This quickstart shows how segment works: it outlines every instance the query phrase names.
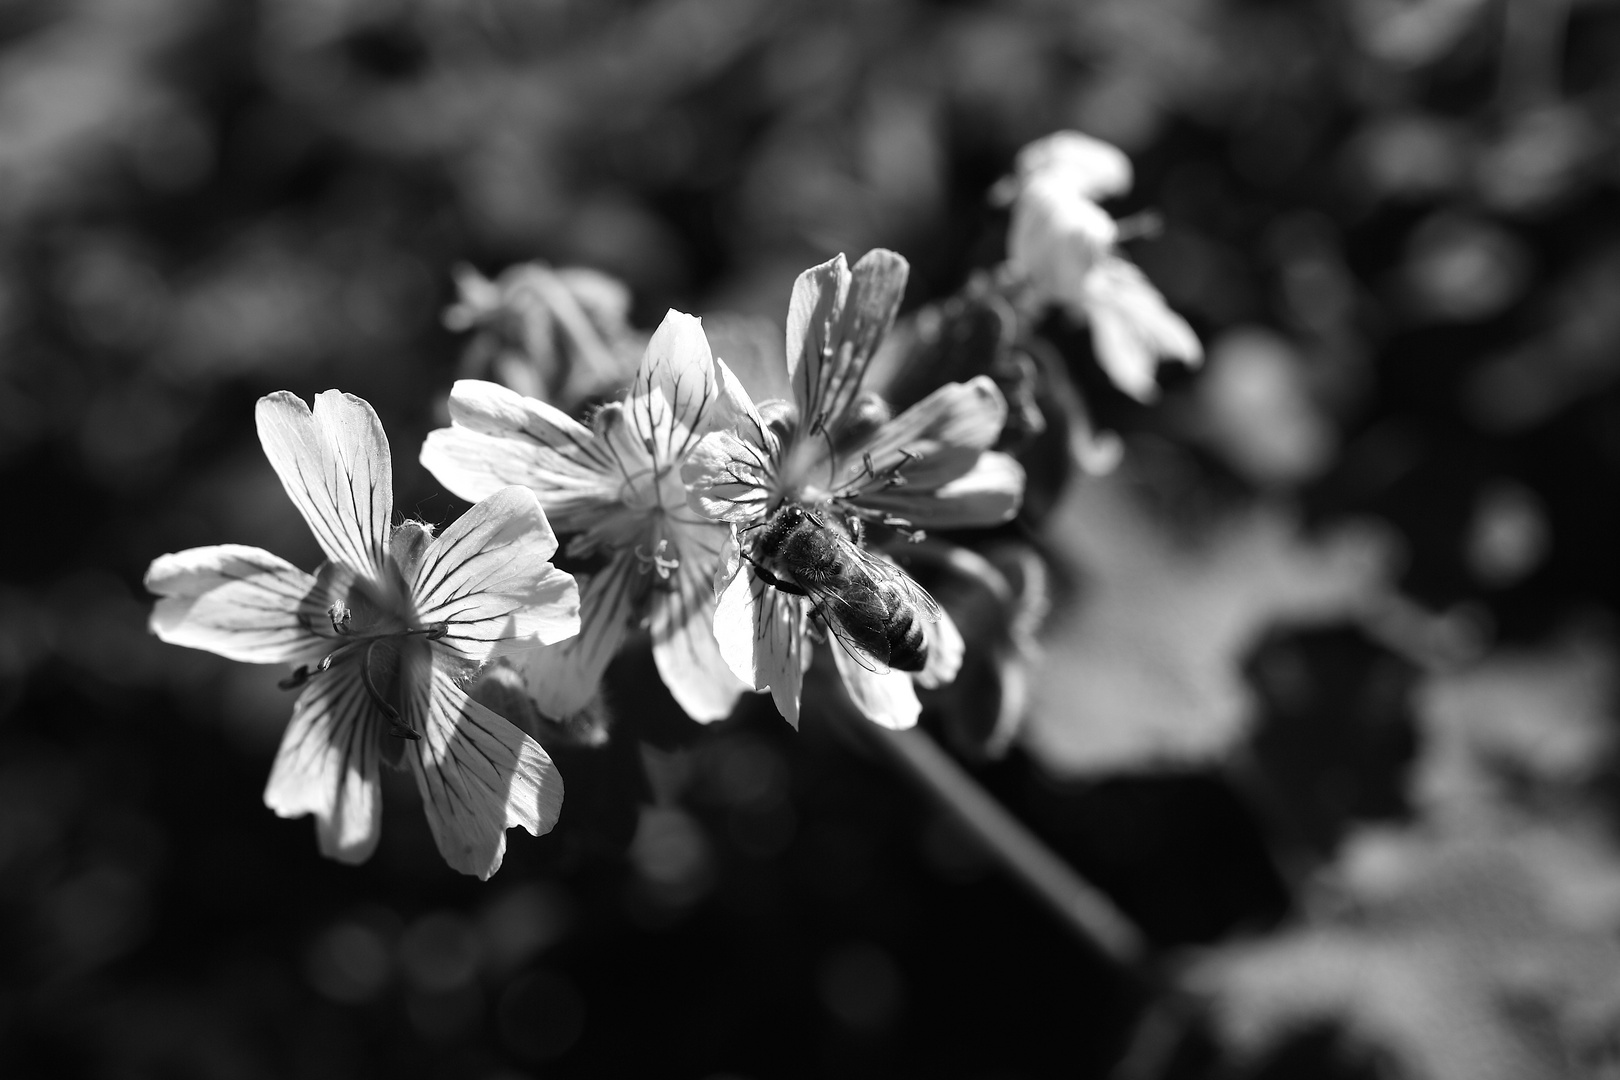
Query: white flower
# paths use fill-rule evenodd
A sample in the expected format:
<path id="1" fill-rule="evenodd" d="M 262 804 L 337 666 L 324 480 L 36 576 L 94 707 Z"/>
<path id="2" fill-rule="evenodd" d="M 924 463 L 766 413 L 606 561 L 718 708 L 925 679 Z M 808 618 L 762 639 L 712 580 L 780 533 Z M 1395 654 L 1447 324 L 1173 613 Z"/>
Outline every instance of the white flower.
<path id="1" fill-rule="evenodd" d="M 1139 401 L 1150 401 L 1157 395 L 1156 368 L 1161 357 L 1195 365 L 1203 359 L 1201 345 L 1187 322 L 1169 308 L 1163 297 L 1135 265 L 1118 253 L 1119 225 L 1095 200 L 1125 193 L 1133 182 L 1129 160 L 1115 148 L 1077 132 L 1060 132 L 1027 145 L 1018 156 L 1014 174 L 992 193 L 1013 202 L 1008 241 L 1008 264 L 1026 284 L 1033 305 L 1062 305 L 1076 320 L 1089 322 L 1099 363 L 1116 386 Z"/>
<path id="2" fill-rule="evenodd" d="M 863 376 L 899 305 L 909 268 L 903 257 L 874 249 L 849 270 L 842 255 L 799 275 L 787 318 L 786 366 L 737 372 L 756 397 L 774 396 L 757 407 L 743 394 L 744 411 L 735 429 L 706 436 L 683 467 L 692 505 L 711 518 L 734 525 L 715 586 L 719 599 L 714 623 L 722 653 L 734 672 L 756 689 L 769 688 L 783 717 L 797 724 L 802 677 L 810 661 L 812 617 L 822 619 L 810 598 L 784 591 L 759 570 L 756 545 L 765 525 L 785 503 L 803 506 L 850 541 L 849 522 L 866 522 L 906 529 L 989 525 L 1015 515 L 1023 489 L 1023 471 L 1008 455 L 988 451 L 1001 433 L 1007 406 L 989 377 L 948 384 L 892 419 L 861 387 Z M 856 656 L 835 633 L 828 637 L 834 660 L 854 704 L 871 720 L 897 729 L 913 725 L 920 710 L 912 680 L 931 687 L 951 681 L 961 660 L 962 642 L 948 615 L 926 625 L 928 664 L 914 676 Z"/>
<path id="3" fill-rule="evenodd" d="M 513 486 L 494 492 L 437 536 L 417 521 L 393 526 L 391 459 L 385 435 L 369 403 L 329 390 L 317 396 L 313 412 L 300 398 L 282 391 L 259 400 L 256 416 L 261 442 L 284 487 L 329 559 L 313 576 L 260 549 L 229 544 L 165 555 L 152 562 L 145 584 L 159 599 L 150 626 L 161 639 L 247 662 L 299 664 L 286 686 L 303 686 L 265 792 L 266 805 L 285 818 L 314 814 L 322 853 L 345 862 L 360 863 L 374 851 L 380 830 L 379 762 L 405 760 L 415 777 L 438 849 L 453 869 L 486 879 L 500 867 L 511 826 L 539 835 L 553 827 L 561 807 L 562 783 L 546 753 L 534 740 L 463 693 L 464 680 L 495 653 L 561 640 L 579 628 L 576 583 L 548 562 L 557 542 L 533 494 Z"/>
<path id="4" fill-rule="evenodd" d="M 711 354 L 698 318 L 671 311 L 651 339 L 626 399 L 602 407 L 587 428 L 550 405 L 487 382 L 458 381 L 449 400 L 454 426 L 430 433 L 420 460 L 450 491 L 471 500 L 512 482 L 535 491 L 559 532 L 570 536 L 570 556 L 604 555 L 607 564 L 584 584 L 580 637 L 519 659 L 537 708 L 556 719 L 572 715 L 591 701 L 606 667 L 632 626 L 644 619 L 650 624 L 657 669 L 682 709 L 700 722 L 725 718 L 744 689 L 721 659 L 713 631 L 713 576 L 728 530 L 690 511 L 680 476 L 680 462 L 705 434 L 734 423 L 739 407 L 728 389 L 737 386 Z"/>

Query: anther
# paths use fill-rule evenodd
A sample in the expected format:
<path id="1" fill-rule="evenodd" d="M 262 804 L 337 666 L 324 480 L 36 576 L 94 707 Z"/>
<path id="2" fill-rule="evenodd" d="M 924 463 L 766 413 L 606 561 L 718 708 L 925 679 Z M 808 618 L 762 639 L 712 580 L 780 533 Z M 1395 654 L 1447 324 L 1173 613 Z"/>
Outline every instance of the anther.
<path id="1" fill-rule="evenodd" d="M 306 665 L 300 665 L 291 675 L 278 681 L 278 688 L 285 690 L 295 689 L 307 683 L 312 674 Z"/>

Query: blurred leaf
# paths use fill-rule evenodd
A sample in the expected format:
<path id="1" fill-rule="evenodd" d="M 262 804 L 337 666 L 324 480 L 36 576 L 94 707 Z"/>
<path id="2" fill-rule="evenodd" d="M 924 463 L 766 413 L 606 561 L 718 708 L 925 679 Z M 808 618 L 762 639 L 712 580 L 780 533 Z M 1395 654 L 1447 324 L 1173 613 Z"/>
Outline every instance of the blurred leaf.
<path id="1" fill-rule="evenodd" d="M 1221 1078 L 1269 1077 L 1267 1065 L 1285 1059 L 1293 1046 L 1326 1030 L 1386 1064 L 1376 1075 L 1429 1080 L 1504 1080 L 1613 1076 L 1620 1063 L 1614 1032 L 1620 1020 L 1620 947 L 1613 938 L 1620 921 L 1620 867 L 1608 846 L 1594 835 L 1527 828 L 1476 835 L 1368 832 L 1351 847 L 1329 891 L 1338 912 L 1320 911 L 1302 926 L 1275 937 L 1227 946 L 1193 960 L 1181 980 L 1198 1008 L 1207 1009 L 1220 1050 Z"/>
<path id="2" fill-rule="evenodd" d="M 1025 742 L 1050 772 L 1063 775 L 1186 765 L 1220 759 L 1240 740 L 1254 712 L 1254 700 L 1240 673 L 1244 657 L 1267 628 L 1279 622 L 1336 622 L 1372 611 L 1388 591 L 1389 546 L 1369 531 L 1344 531 L 1321 540 L 1304 539 L 1292 514 L 1268 504 L 1217 515 L 1192 537 L 1179 537 L 1144 504 L 1139 468 L 1076 485 L 1047 522 L 1047 537 L 1083 579 L 1077 601 L 1052 616 L 1046 638 L 1047 659 L 1038 676 Z"/>
<path id="3" fill-rule="evenodd" d="M 1434 814 L 1445 816 L 1491 814 L 1503 806 L 1569 803 L 1571 797 L 1612 768 L 1616 734 L 1616 695 L 1619 685 L 1613 634 L 1588 627 L 1542 648 L 1499 651 L 1469 669 L 1430 676 L 1418 695 L 1418 711 L 1424 735 L 1424 750 L 1414 782 L 1415 797 Z"/>

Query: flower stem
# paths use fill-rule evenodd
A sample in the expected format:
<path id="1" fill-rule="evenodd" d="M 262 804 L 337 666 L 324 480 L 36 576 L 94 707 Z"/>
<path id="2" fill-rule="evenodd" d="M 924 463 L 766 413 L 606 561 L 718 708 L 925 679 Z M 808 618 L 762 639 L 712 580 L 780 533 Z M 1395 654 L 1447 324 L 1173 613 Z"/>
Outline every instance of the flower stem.
<path id="1" fill-rule="evenodd" d="M 1010 875 L 1050 908 L 1085 943 L 1121 968 L 1136 969 L 1148 952 L 1142 933 L 1114 904 L 1041 841 L 963 769 L 921 728 L 895 732 L 870 724 L 862 724 L 903 770 L 961 822 Z"/>

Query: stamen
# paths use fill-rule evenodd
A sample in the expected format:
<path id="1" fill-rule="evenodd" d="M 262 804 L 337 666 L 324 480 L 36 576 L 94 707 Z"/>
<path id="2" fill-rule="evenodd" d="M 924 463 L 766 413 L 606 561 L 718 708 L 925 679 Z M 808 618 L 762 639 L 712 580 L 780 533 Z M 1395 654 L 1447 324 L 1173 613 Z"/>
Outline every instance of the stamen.
<path id="1" fill-rule="evenodd" d="M 667 580 L 680 566 L 680 559 L 678 553 L 670 555 L 664 554 L 672 548 L 667 538 L 660 538 L 655 548 L 650 552 L 638 545 L 634 550 L 634 555 L 642 565 L 640 569 L 644 572 L 651 570 L 656 572 L 659 578 Z"/>
<path id="2" fill-rule="evenodd" d="M 307 665 L 300 665 L 291 675 L 278 681 L 278 689 L 289 690 L 303 686 L 311 678 L 311 673 Z"/>

